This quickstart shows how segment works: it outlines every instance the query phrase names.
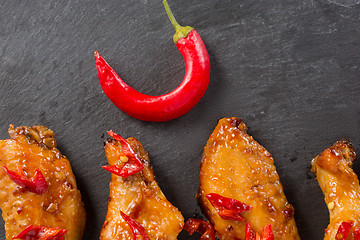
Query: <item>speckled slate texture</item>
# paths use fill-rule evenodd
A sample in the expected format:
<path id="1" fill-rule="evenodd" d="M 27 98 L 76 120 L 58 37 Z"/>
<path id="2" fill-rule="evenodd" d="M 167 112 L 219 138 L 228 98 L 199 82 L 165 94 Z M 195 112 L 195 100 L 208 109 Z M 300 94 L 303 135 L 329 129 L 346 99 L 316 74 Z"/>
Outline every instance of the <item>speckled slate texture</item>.
<path id="1" fill-rule="evenodd" d="M 302 239 L 321 240 L 328 221 L 328 215 L 319 186 L 309 171 L 311 159 L 338 139 L 347 138 L 353 143 L 356 151 L 360 154 L 360 0 L 354 0 L 256 0 L 218 0 L 214 1 L 196 0 L 168 0 L 179 23 L 195 27 L 202 37 L 209 51 L 211 62 L 211 82 L 208 90 L 199 104 L 186 115 L 170 122 L 152 123 L 135 120 L 117 109 L 103 93 L 98 81 L 93 55 L 94 50 L 99 51 L 129 85 L 144 93 L 157 95 L 170 91 L 180 83 L 184 73 L 183 60 L 172 41 L 173 31 L 160 0 L 56 1 L 26 1 L 15 0 L 0 2 L 0 138 L 7 138 L 8 124 L 23 125 L 43 124 L 54 130 L 59 148 L 70 160 L 86 205 L 88 220 L 84 239 L 97 240 L 107 209 L 109 174 L 100 168 L 106 161 L 103 150 L 104 133 L 111 128 L 125 137 L 134 136 L 142 142 L 149 154 L 161 188 L 170 201 L 181 210 L 186 219 L 201 213 L 195 198 L 198 186 L 199 165 L 203 148 L 218 119 L 224 117 L 238 116 L 248 125 L 250 134 L 272 153 L 288 199 L 295 206 L 297 223 Z M 199 235 L 189 237 L 183 232 L 178 239 L 199 239 Z M 354 166 L 355 172 L 360 174 L 360 165 L 358 160 Z M 1 222 L 0 239 L 4 238 L 3 222 Z"/>

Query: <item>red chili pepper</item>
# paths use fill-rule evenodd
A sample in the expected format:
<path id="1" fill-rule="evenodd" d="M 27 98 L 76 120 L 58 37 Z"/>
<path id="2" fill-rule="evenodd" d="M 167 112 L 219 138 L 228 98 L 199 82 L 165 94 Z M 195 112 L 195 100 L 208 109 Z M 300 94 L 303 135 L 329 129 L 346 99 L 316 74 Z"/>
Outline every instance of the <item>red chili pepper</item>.
<path id="1" fill-rule="evenodd" d="M 338 229 L 338 231 L 335 237 L 335 240 L 346 240 L 350 230 L 351 229 L 353 225 L 353 221 L 343 221 L 340 225 Z"/>
<path id="2" fill-rule="evenodd" d="M 212 205 L 218 212 L 221 218 L 228 220 L 238 221 L 242 221 L 245 219 L 239 215 L 243 212 L 247 211 L 252 209 L 252 207 L 248 205 L 237 200 L 231 198 L 227 198 L 215 193 L 211 193 L 207 195 L 206 196 Z"/>
<path id="3" fill-rule="evenodd" d="M 189 112 L 200 100 L 206 91 L 209 83 L 210 75 L 210 62 L 208 53 L 202 40 L 197 31 L 190 27 L 183 27 L 178 24 L 173 15 L 166 1 L 164 0 L 163 3 L 176 32 L 173 38 L 178 49 L 184 58 L 186 71 L 185 76 L 182 82 L 176 89 L 169 93 L 158 96 L 151 96 L 143 94 L 135 90 L 125 83 L 99 54 L 98 52 L 95 52 L 95 59 L 98 75 L 103 91 L 118 108 L 135 118 L 146 121 L 162 122 L 177 118 Z"/>
<path id="4" fill-rule="evenodd" d="M 36 169 L 35 174 L 35 176 L 31 179 L 28 178 L 24 172 L 19 166 L 19 171 L 12 171 L 7 168 L 5 164 L 3 164 L 5 171 L 12 181 L 19 185 L 20 186 L 25 188 L 28 190 L 37 194 L 42 194 L 46 191 L 47 187 L 47 184 L 45 179 L 43 175 L 39 169 Z"/>
<path id="5" fill-rule="evenodd" d="M 274 236 L 272 231 L 271 224 L 267 224 L 269 225 L 266 225 L 264 229 L 262 229 L 262 234 L 263 240 L 274 240 Z"/>
<path id="6" fill-rule="evenodd" d="M 129 225 L 132 231 L 133 235 L 133 240 L 137 240 L 137 236 L 139 235 L 143 237 L 143 240 L 150 240 L 150 239 L 147 234 L 144 228 L 136 221 L 121 211 L 120 212 L 120 213 L 122 217 Z"/>
<path id="7" fill-rule="evenodd" d="M 250 223 L 248 222 L 246 222 L 245 235 L 245 240 L 254 240 L 255 238 L 255 234 L 251 229 Z"/>
<path id="8" fill-rule="evenodd" d="M 184 226 L 184 230 L 186 231 L 191 235 L 196 231 L 202 234 L 200 238 L 200 240 L 215 240 L 215 231 L 213 225 L 212 226 L 209 222 L 199 219 L 197 219 L 191 218 L 187 220 Z"/>
<path id="9" fill-rule="evenodd" d="M 251 229 L 250 223 L 248 222 L 246 223 L 245 234 L 245 240 L 274 240 L 273 232 L 272 231 L 271 224 L 266 225 L 265 228 L 262 229 L 262 238 L 261 238 L 259 233 L 254 233 Z"/>
<path id="10" fill-rule="evenodd" d="M 37 240 L 64 240 L 64 236 L 68 231 L 64 229 L 50 228 L 51 227 L 37 226 L 30 225 L 24 229 L 21 233 L 11 239 Z"/>
<path id="11" fill-rule="evenodd" d="M 360 240 L 360 228 L 356 228 L 353 233 L 354 239 L 355 240 Z"/>
<path id="12" fill-rule="evenodd" d="M 125 163 L 121 168 L 115 165 L 111 166 L 103 166 L 101 167 L 108 171 L 121 177 L 126 178 L 141 171 L 144 167 L 140 159 L 136 153 L 133 150 L 128 142 L 123 138 L 119 135 L 115 133 L 110 130 L 108 133 L 113 138 L 121 143 L 122 147 L 123 154 L 128 158 L 128 162 Z"/>

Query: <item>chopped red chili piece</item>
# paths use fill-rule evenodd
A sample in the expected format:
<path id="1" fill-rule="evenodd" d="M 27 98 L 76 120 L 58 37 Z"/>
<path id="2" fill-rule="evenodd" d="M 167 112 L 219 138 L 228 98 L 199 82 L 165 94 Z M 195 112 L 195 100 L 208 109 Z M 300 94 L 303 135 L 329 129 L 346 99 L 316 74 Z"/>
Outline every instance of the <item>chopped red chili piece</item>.
<path id="1" fill-rule="evenodd" d="M 24 229 L 21 233 L 11 239 L 37 240 L 64 240 L 64 236 L 67 232 L 68 231 L 64 229 L 50 228 L 51 227 L 37 226 L 30 225 Z"/>
<path id="2" fill-rule="evenodd" d="M 251 229 L 250 223 L 248 222 L 246 223 L 245 236 L 245 240 L 255 240 L 255 236 L 256 237 L 254 232 Z"/>
<path id="3" fill-rule="evenodd" d="M 271 224 L 266 225 L 262 230 L 262 238 L 261 238 L 259 233 L 254 233 L 251 229 L 250 223 L 248 222 L 246 223 L 245 234 L 245 240 L 274 240 L 273 232 L 272 231 Z"/>
<path id="4" fill-rule="evenodd" d="M 215 231 L 213 225 L 212 226 L 209 222 L 199 219 L 197 219 L 191 218 L 187 220 L 184 226 L 184 230 L 186 231 L 191 235 L 196 231 L 202 234 L 200 238 L 200 240 L 215 240 Z"/>
<path id="5" fill-rule="evenodd" d="M 45 179 L 43 175 L 39 169 L 36 169 L 35 174 L 35 176 L 31 179 L 28 178 L 24 172 L 19 166 L 19 171 L 12 171 L 7 168 L 5 164 L 3 166 L 5 170 L 5 171 L 12 181 L 19 185 L 20 186 L 25 188 L 28 190 L 37 194 L 42 194 L 46 191 L 47 187 L 47 184 Z"/>
<path id="6" fill-rule="evenodd" d="M 274 240 L 273 232 L 272 231 L 271 224 L 267 224 L 269 225 L 266 225 L 264 229 L 262 230 L 262 234 L 263 240 Z"/>
<path id="7" fill-rule="evenodd" d="M 133 235 L 133 240 L 137 240 L 137 236 L 139 236 L 139 235 L 143 237 L 143 240 L 150 240 L 150 239 L 147 234 L 143 226 L 142 226 L 136 221 L 121 211 L 120 212 L 120 213 L 122 217 L 129 225 L 132 231 Z"/>
<path id="8" fill-rule="evenodd" d="M 360 228 L 356 228 L 353 233 L 354 240 L 360 240 Z"/>
<path id="9" fill-rule="evenodd" d="M 346 240 L 350 230 L 351 229 L 353 225 L 353 221 L 343 221 L 340 225 L 338 229 L 338 231 L 335 237 L 335 240 Z"/>
<path id="10" fill-rule="evenodd" d="M 121 167 L 115 166 L 117 165 L 109 166 L 104 166 L 101 168 L 103 168 L 108 171 L 121 177 L 126 178 L 141 171 L 144 167 L 140 159 L 136 153 L 133 150 L 128 142 L 123 138 L 119 135 L 110 130 L 108 134 L 116 140 L 119 141 L 122 146 L 122 150 L 124 155 L 128 158 L 128 161 Z"/>
<path id="11" fill-rule="evenodd" d="M 239 221 L 245 220 L 244 219 L 240 214 L 242 214 L 241 213 L 249 210 L 253 208 L 252 207 L 248 205 L 237 200 L 231 198 L 227 198 L 215 193 L 211 193 L 207 195 L 206 196 L 212 205 L 218 212 L 221 218 L 228 220 Z"/>

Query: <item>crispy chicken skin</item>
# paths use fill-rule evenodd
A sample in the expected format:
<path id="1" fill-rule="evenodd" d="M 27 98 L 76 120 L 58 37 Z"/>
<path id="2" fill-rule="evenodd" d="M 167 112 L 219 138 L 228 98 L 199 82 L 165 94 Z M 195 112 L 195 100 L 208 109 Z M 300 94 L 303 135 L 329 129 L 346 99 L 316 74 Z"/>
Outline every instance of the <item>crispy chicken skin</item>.
<path id="1" fill-rule="evenodd" d="M 270 153 L 250 136 L 247 133 L 247 128 L 245 124 L 236 117 L 221 119 L 209 139 L 204 149 L 203 157 L 201 163 L 199 197 L 199 201 L 205 214 L 214 226 L 219 239 L 224 240 L 244 239 L 246 222 L 247 221 L 251 224 L 252 230 L 261 233 L 261 231 L 267 224 L 271 224 L 275 240 L 295 240 L 300 239 L 294 219 L 294 209 L 287 201 L 284 192 L 274 165 L 274 161 Z M 242 216 L 246 221 L 234 221 L 222 219 L 205 196 L 211 193 L 216 193 L 228 198 L 232 198 L 249 205 L 253 208 L 243 213 Z"/>
<path id="2" fill-rule="evenodd" d="M 151 240 L 172 240 L 176 239 L 184 224 L 184 219 L 180 211 L 167 200 L 159 187 L 156 181 L 147 152 L 144 149 L 139 141 L 134 138 L 128 138 L 127 140 L 136 154 L 139 156 L 144 166 L 143 170 L 125 179 L 114 174 L 111 174 L 110 191 L 108 210 L 104 224 L 101 231 L 100 240 L 133 240 L 133 235 L 129 225 L 125 222 L 120 214 L 121 211 L 128 215 L 142 225 Z M 115 165 L 119 164 L 122 148 L 120 143 L 113 139 L 108 139 L 105 144 L 105 152 L 109 165 Z"/>
<path id="3" fill-rule="evenodd" d="M 39 225 L 47 227 L 65 229 L 69 231 L 64 235 L 66 240 L 81 240 L 85 226 L 86 214 L 76 182 L 68 159 L 60 153 L 56 147 L 56 143 L 53 131 L 43 126 L 38 126 L 28 127 L 24 126 L 15 128 L 11 124 L 9 130 L 10 139 L 0 141 L 0 206 L 2 210 L 2 215 L 5 222 L 6 238 L 8 240 L 17 235 L 29 225 Z M 14 171 L 21 167 L 28 176 L 32 178 L 36 169 L 40 169 L 47 182 L 47 190 L 42 194 L 37 194 L 29 191 L 21 187 L 11 180 L 5 171 L 3 165 Z"/>
<path id="4" fill-rule="evenodd" d="M 360 194 L 359 181 L 357 176 L 352 169 L 352 164 L 356 157 L 356 155 L 351 144 L 346 140 L 342 140 L 337 142 L 332 146 L 328 148 L 312 160 L 312 171 L 316 173 L 317 180 L 324 194 L 326 203 L 328 207 L 330 216 L 330 223 L 325 231 L 325 240 L 335 239 L 339 226 L 344 221 L 353 221 L 354 225 L 347 239 L 353 239 L 352 232 L 354 229 L 360 227 Z"/>

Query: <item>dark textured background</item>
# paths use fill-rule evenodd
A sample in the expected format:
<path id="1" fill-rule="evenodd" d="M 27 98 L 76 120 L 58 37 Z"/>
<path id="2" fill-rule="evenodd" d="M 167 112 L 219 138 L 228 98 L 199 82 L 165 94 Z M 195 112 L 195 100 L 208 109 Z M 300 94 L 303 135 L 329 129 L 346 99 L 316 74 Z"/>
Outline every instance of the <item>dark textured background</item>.
<path id="1" fill-rule="evenodd" d="M 125 137 L 133 136 L 139 139 L 149 153 L 161 188 L 170 201 L 188 218 L 200 213 L 195 197 L 197 191 L 199 166 L 203 148 L 218 119 L 222 117 L 239 116 L 248 125 L 250 134 L 272 153 L 288 199 L 295 206 L 297 223 L 302 240 L 321 240 L 328 221 L 328 214 L 319 185 L 309 172 L 311 159 L 339 138 L 347 138 L 353 143 L 356 151 L 360 152 L 360 56 L 360 0 L 257 0 L 183 0 L 170 0 L 170 5 L 179 22 L 196 28 L 207 46 L 211 61 L 211 82 L 208 90 L 199 104 L 186 115 L 170 122 L 154 123 L 138 121 L 118 110 L 103 93 L 98 81 L 93 55 L 94 50 L 98 50 L 127 83 L 143 93 L 158 95 L 172 90 L 180 83 L 184 73 L 184 63 L 172 40 L 173 31 L 160 0 L 56 1 L 24 1 L 14 0 L 0 2 L 0 138 L 7 138 L 8 124 L 23 125 L 43 124 L 54 130 L 59 148 L 70 160 L 87 209 L 88 219 L 84 239 L 97 240 L 107 209 L 108 185 L 111 175 L 100 168 L 106 161 L 103 151 L 104 133 L 111 128 Z M 198 239 L 198 235 L 191 238 L 184 233 L 178 239 Z M 355 163 L 355 171 L 360 174 L 360 165 Z M 0 238 L 4 238 L 4 231 L 1 227 Z"/>

